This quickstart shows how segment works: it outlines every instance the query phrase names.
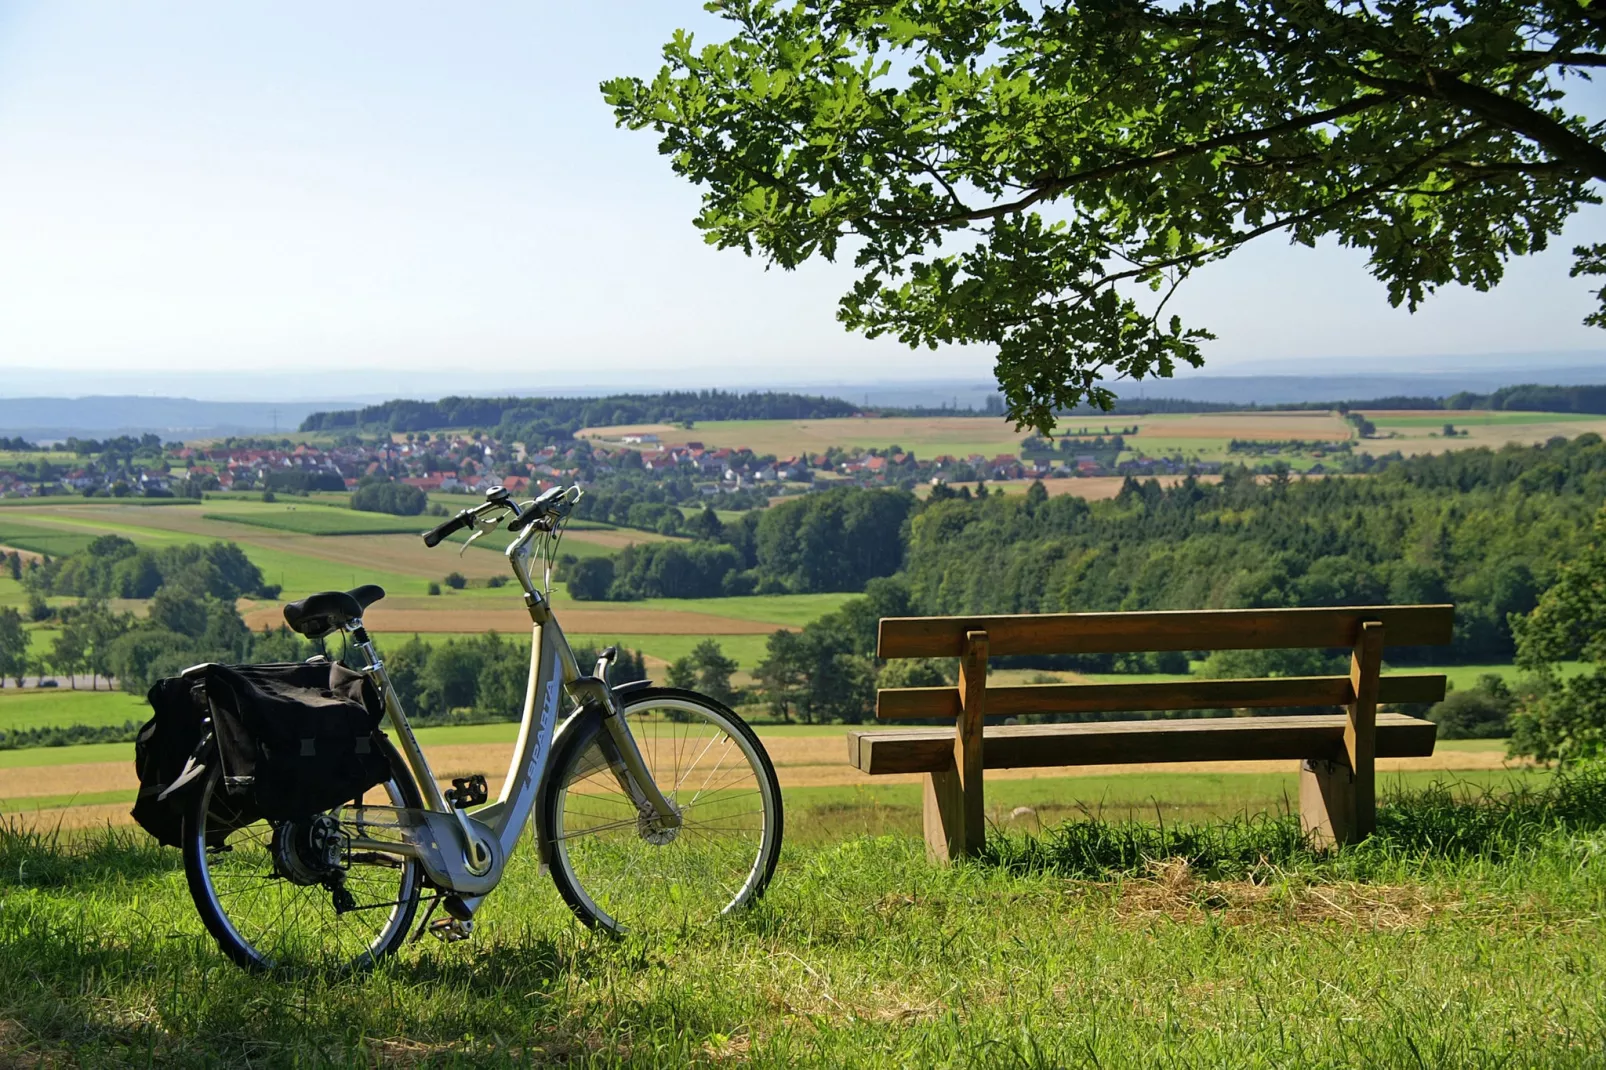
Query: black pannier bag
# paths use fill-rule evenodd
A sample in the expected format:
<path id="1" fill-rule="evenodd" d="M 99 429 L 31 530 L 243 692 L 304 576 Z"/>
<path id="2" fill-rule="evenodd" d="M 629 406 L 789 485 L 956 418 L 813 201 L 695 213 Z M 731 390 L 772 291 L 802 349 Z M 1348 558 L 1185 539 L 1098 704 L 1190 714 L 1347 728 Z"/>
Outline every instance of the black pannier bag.
<path id="1" fill-rule="evenodd" d="M 156 714 L 141 732 L 136 747 L 136 765 L 141 781 L 140 801 L 133 816 L 162 843 L 178 844 L 186 786 L 159 803 L 157 797 L 180 776 L 203 731 L 200 720 L 210 712 L 231 813 L 238 812 L 238 824 L 259 817 L 282 820 L 305 817 L 357 798 L 392 775 L 377 731 L 383 708 L 369 679 L 337 663 L 321 661 L 239 666 L 206 665 L 183 677 L 158 682 L 149 695 Z"/>
<path id="2" fill-rule="evenodd" d="M 188 793 L 181 788 L 164 799 L 160 798 L 184 773 L 191 756 L 195 754 L 205 732 L 203 720 L 207 715 L 203 689 L 198 682 L 183 678 L 169 678 L 158 681 L 147 694 L 154 715 L 139 731 L 135 744 L 135 764 L 140 786 L 132 814 L 137 823 L 164 845 L 176 847 L 181 844 L 184 799 Z"/>

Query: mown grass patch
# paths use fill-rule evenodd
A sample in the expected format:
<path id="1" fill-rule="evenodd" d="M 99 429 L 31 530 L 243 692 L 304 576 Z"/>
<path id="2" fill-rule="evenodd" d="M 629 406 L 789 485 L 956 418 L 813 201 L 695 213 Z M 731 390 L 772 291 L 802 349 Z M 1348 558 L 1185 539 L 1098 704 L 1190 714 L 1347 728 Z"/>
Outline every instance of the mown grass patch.
<path id="1" fill-rule="evenodd" d="M 142 721 L 150 717 L 150 708 L 143 698 L 120 691 L 95 691 L 64 688 L 7 688 L 0 689 L 0 731 L 71 725 L 105 726 L 122 724 L 130 720 Z"/>
<path id="2" fill-rule="evenodd" d="M 1507 816 L 1467 823 L 1468 834 L 1501 840 L 1499 851 L 1444 849 L 1442 837 L 1408 851 L 1378 852 L 1364 879 L 1326 859 L 1213 874 L 1183 857 L 1134 853 L 1090 878 L 999 862 L 935 868 L 912 836 L 858 837 L 789 847 L 765 901 L 716 927 L 650 940 L 607 941 L 578 927 L 524 849 L 482 910 L 474 939 L 462 945 L 415 944 L 370 975 L 247 976 L 226 964 L 200 930 L 175 852 L 156 848 L 131 829 L 68 838 L 0 832 L 0 970 L 28 982 L 0 989 L 0 1044 L 16 1062 L 165 1065 L 683 1065 L 975 1067 L 1596 1065 L 1606 1047 L 1606 873 L 1596 811 L 1584 792 L 1550 793 L 1506 806 Z M 1433 799 L 1389 803 L 1440 828 Z"/>
<path id="3" fill-rule="evenodd" d="M 55 557 L 65 556 L 87 547 L 94 538 L 93 534 L 72 530 L 67 531 L 38 524 L 32 524 L 10 515 L 0 515 L 0 545 Z"/>

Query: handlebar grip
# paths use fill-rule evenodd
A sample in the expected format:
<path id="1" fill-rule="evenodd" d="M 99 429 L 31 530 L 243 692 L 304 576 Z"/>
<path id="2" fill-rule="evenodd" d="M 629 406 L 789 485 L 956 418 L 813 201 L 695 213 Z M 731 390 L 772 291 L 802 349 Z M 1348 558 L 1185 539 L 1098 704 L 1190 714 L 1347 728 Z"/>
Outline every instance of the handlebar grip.
<path id="1" fill-rule="evenodd" d="M 460 513 L 422 535 L 427 547 L 434 547 L 447 537 L 464 528 L 469 527 L 472 521 L 466 513 Z"/>

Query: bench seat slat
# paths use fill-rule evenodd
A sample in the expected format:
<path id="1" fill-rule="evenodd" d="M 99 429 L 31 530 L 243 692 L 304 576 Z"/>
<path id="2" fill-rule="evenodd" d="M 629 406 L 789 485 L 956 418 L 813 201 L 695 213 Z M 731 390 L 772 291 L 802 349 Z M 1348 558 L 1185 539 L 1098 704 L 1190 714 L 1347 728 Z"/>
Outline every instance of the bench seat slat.
<path id="1" fill-rule="evenodd" d="M 1381 621 L 1388 646 L 1446 644 L 1452 639 L 1454 606 L 1447 605 L 1322 608 L 1299 608 L 938 617 L 883 618 L 880 623 L 877 655 L 883 659 L 914 657 L 961 657 L 967 632 L 987 631 L 991 655 L 1149 652 L 1191 650 L 1352 647 L 1362 621 Z"/>
<path id="2" fill-rule="evenodd" d="M 1184 680 L 1154 683 L 1064 684 L 988 687 L 987 716 L 995 717 L 1058 713 L 1097 713 L 1207 709 L 1346 706 L 1355 700 L 1352 682 L 1347 675 L 1237 680 Z M 878 692 L 876 714 L 880 720 L 958 718 L 961 708 L 958 689 L 949 687 L 883 689 Z M 1435 674 L 1380 677 L 1380 703 L 1436 702 L 1445 698 L 1446 676 Z"/>
<path id="3" fill-rule="evenodd" d="M 984 766 L 988 769 L 1192 761 L 1308 759 L 1344 761 L 1344 714 L 1318 714 L 1291 716 L 1099 722 L 1055 725 L 989 726 L 984 731 Z M 953 760 L 953 728 L 860 730 L 849 732 L 849 762 L 871 775 L 934 772 L 948 768 Z M 1432 755 L 1437 728 L 1432 722 L 1399 714 L 1378 714 L 1376 728 L 1376 757 L 1416 757 Z"/>

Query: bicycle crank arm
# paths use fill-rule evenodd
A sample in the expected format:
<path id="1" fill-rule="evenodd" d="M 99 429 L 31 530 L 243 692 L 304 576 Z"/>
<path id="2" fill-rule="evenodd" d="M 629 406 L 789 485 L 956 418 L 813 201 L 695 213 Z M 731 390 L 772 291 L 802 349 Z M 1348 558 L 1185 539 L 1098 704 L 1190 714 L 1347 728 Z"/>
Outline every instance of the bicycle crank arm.
<path id="1" fill-rule="evenodd" d="M 350 850 L 405 854 L 417 860 L 431 883 L 442 890 L 467 896 L 480 896 L 489 892 L 499 883 L 506 858 L 493 832 L 480 822 L 459 812 L 448 814 L 431 811 L 372 806 L 360 807 L 360 817 L 342 820 L 352 826 L 396 829 L 403 842 L 352 836 L 349 841 Z M 477 839 L 487 863 L 482 872 L 475 872 L 481 867 L 471 864 L 470 845 L 467 836 Z M 466 836 L 461 824 L 468 826 Z"/>

